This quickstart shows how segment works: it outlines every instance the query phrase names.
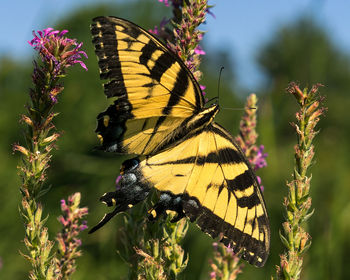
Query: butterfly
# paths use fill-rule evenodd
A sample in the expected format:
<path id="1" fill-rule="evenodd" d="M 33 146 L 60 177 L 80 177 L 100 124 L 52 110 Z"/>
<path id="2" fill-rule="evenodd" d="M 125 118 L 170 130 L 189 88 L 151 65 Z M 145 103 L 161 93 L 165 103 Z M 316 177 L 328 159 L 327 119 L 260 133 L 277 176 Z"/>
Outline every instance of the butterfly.
<path id="1" fill-rule="evenodd" d="M 97 132 L 103 150 L 123 154 L 133 154 L 137 156 L 123 162 L 115 191 L 104 194 L 100 200 L 109 206 L 116 207 L 113 211 L 105 215 L 98 225 L 93 228 L 89 233 L 96 231 L 118 213 L 129 209 L 146 198 L 152 189 L 160 191 L 159 200 L 150 211 L 155 219 L 169 210 L 176 211 L 174 222 L 186 216 L 198 225 L 201 230 L 214 238 L 219 237 L 223 243 L 250 263 L 259 267 L 264 265 L 269 254 L 270 240 L 269 222 L 264 200 L 255 175 L 241 150 L 227 131 L 213 120 L 220 107 L 215 104 L 206 106 L 201 89 L 191 72 L 177 55 L 173 53 L 158 39 L 137 25 L 124 19 L 113 17 L 98 17 L 92 20 L 91 30 L 100 72 L 100 79 L 105 80 L 104 91 L 108 98 L 115 98 L 114 103 L 97 116 Z"/>

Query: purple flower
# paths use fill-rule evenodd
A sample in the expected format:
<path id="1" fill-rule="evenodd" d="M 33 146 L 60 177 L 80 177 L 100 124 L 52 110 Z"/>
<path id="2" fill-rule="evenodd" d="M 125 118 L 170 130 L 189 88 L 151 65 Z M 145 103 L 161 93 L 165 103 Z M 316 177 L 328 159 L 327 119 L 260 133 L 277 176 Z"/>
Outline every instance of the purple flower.
<path id="1" fill-rule="evenodd" d="M 231 255 L 234 256 L 235 254 L 233 251 L 231 244 L 229 244 L 226 248 L 226 253 Z"/>
<path id="2" fill-rule="evenodd" d="M 257 146 L 256 142 L 258 135 L 256 132 L 256 126 L 257 122 L 256 117 L 256 110 L 252 110 L 251 108 L 255 108 L 257 103 L 257 98 L 255 94 L 251 94 L 247 99 L 247 102 L 245 108 L 245 112 L 241 119 L 240 126 L 240 134 L 235 139 L 249 161 L 254 171 L 267 166 L 266 157 L 267 159 L 268 154 L 264 152 L 264 145 Z M 261 181 L 260 177 L 257 177 L 258 182 L 262 191 L 265 188 L 261 185 Z"/>
<path id="3" fill-rule="evenodd" d="M 157 27 L 159 26 L 155 26 L 153 30 L 151 29 L 149 29 L 149 32 L 152 34 L 159 36 L 164 39 L 167 39 L 168 35 L 164 30 L 165 30 L 165 26 L 169 23 L 170 20 L 164 17 L 160 23 L 159 28 Z"/>
<path id="4" fill-rule="evenodd" d="M 182 0 L 159 0 L 157 1 L 165 4 L 165 6 L 169 7 L 169 5 L 170 1 L 171 3 L 173 7 L 173 8 L 177 8 L 178 9 L 182 4 L 183 3 Z"/>
<path id="5" fill-rule="evenodd" d="M 204 85 L 200 85 L 200 88 L 204 97 L 206 94 L 204 90 L 206 89 L 206 86 Z"/>
<path id="6" fill-rule="evenodd" d="M 154 29 L 150 29 L 148 30 L 150 33 L 155 35 L 159 35 L 159 33 L 158 26 L 155 26 Z"/>
<path id="7" fill-rule="evenodd" d="M 226 246 L 222 243 L 218 244 L 217 242 L 213 242 L 213 259 L 210 259 L 209 262 L 212 270 L 209 275 L 211 280 L 220 279 L 236 279 L 237 274 L 241 272 L 242 265 L 239 265 L 238 263 L 240 259 L 237 254 L 234 253 L 231 245 Z"/>
<path id="8" fill-rule="evenodd" d="M 74 46 L 76 47 L 72 50 L 67 52 L 62 55 L 62 58 L 66 60 L 66 64 L 65 67 L 68 67 L 73 65 L 77 63 L 79 63 L 83 69 L 88 70 L 85 64 L 80 60 L 82 57 L 82 55 L 86 57 L 84 58 L 88 58 L 86 53 L 84 51 L 78 50 L 82 47 L 83 43 L 82 42 L 77 45 Z"/>
<path id="9" fill-rule="evenodd" d="M 87 223 L 88 222 L 84 220 L 82 223 L 82 225 L 80 225 L 79 230 L 79 231 L 83 231 L 88 228 Z"/>
<path id="10" fill-rule="evenodd" d="M 169 1 L 167 0 L 157 0 L 162 3 L 163 3 L 167 6 L 169 6 Z"/>
<path id="11" fill-rule="evenodd" d="M 63 199 L 60 201 L 61 207 L 62 212 L 67 213 L 67 212 L 69 209 L 67 205 L 65 200 Z"/>
<path id="12" fill-rule="evenodd" d="M 207 53 L 202 49 L 203 48 L 199 45 L 198 44 L 194 50 L 194 54 L 195 53 L 199 55 L 204 55 Z"/>
<path id="13" fill-rule="evenodd" d="M 207 7 L 206 12 L 211 15 L 215 20 L 216 18 L 216 17 L 214 13 L 212 12 L 211 11 L 209 7 L 208 9 Z"/>
<path id="14" fill-rule="evenodd" d="M 80 193 L 76 193 L 74 194 L 68 198 L 67 202 L 63 199 L 60 201 L 61 205 L 61 210 L 64 214 L 58 218 L 59 222 L 65 227 L 70 226 L 74 228 L 75 228 L 79 221 L 83 216 L 87 215 L 88 211 L 86 207 L 82 208 L 79 208 L 80 198 Z M 82 221 L 82 225 L 86 225 L 86 221 Z"/>
<path id="15" fill-rule="evenodd" d="M 120 181 L 122 177 L 123 176 L 119 175 L 116 180 L 116 188 L 118 191 L 121 187 L 119 184 Z"/>
<path id="16" fill-rule="evenodd" d="M 260 146 L 255 157 L 254 156 L 253 163 L 254 169 L 255 171 L 266 166 L 267 166 L 266 157 L 269 155 L 266 153 L 264 153 L 264 145 L 260 145 Z"/>
<path id="17" fill-rule="evenodd" d="M 40 65 L 34 60 L 34 70 L 32 75 L 32 79 L 37 89 L 42 89 L 37 91 L 32 91 L 33 95 L 31 98 L 37 99 L 48 104 L 53 105 L 57 102 L 57 97 L 62 91 L 64 87 L 57 83 L 59 78 L 65 77 L 65 69 L 76 64 L 80 64 L 85 70 L 88 70 L 85 64 L 81 61 L 82 57 L 88 58 L 85 52 L 81 50 L 82 43 L 77 43 L 75 39 L 71 39 L 64 36 L 68 31 L 66 30 L 58 31 L 51 28 L 47 28 L 38 32 L 33 31 L 34 38 L 28 42 L 38 53 L 43 63 Z"/>
<path id="18" fill-rule="evenodd" d="M 47 63 L 52 63 L 54 67 L 54 73 L 58 75 L 66 68 L 78 63 L 86 70 L 88 70 L 85 64 L 81 60 L 82 56 L 87 57 L 86 53 L 79 49 L 82 47 L 82 43 L 77 43 L 75 39 L 71 39 L 63 36 L 69 31 L 65 30 L 59 31 L 52 28 L 47 28 L 42 31 L 33 32 L 34 38 L 28 42 L 35 50 L 39 52 L 42 60 Z"/>
<path id="19" fill-rule="evenodd" d="M 56 265 L 57 273 L 61 273 L 62 279 L 68 279 L 67 275 L 68 276 L 72 274 L 75 270 L 75 259 L 81 255 L 81 253 L 78 249 L 82 244 L 81 240 L 77 238 L 81 231 L 85 230 L 87 227 L 87 223 L 85 220 L 81 221 L 82 218 L 88 214 L 88 209 L 85 207 L 80 209 L 80 200 L 81 196 L 80 193 L 75 193 L 67 199 L 67 203 L 63 198 L 61 201 L 61 208 L 63 215 L 58 218 L 59 222 L 63 225 L 62 231 L 58 234 L 56 238 L 59 244 L 58 251 L 60 258 Z"/>
<path id="20" fill-rule="evenodd" d="M 57 103 L 57 95 L 62 91 L 62 87 L 58 86 L 54 87 L 49 93 L 49 97 L 50 95 L 51 100 L 53 103 Z"/>
<path id="21" fill-rule="evenodd" d="M 260 187 L 260 189 L 263 193 L 264 189 L 264 186 L 260 184 L 262 183 L 260 182 L 262 182 L 260 177 L 258 176 L 256 176 L 257 178 L 258 183 Z"/>

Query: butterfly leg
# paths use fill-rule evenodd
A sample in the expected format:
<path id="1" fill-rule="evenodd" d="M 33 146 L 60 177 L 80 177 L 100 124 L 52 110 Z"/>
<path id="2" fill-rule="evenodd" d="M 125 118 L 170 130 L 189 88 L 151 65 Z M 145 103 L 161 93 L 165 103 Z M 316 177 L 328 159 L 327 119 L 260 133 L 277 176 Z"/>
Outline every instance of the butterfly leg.
<path id="1" fill-rule="evenodd" d="M 172 222 L 176 222 L 185 217 L 185 214 L 182 207 L 182 201 L 180 196 L 175 196 L 169 193 L 164 193 L 160 194 L 160 198 L 158 202 L 147 212 L 150 214 L 148 219 L 152 221 L 158 219 L 161 215 L 166 214 L 166 210 L 169 210 L 174 211 L 177 213 L 175 217 L 170 221 Z"/>
<path id="2" fill-rule="evenodd" d="M 170 221 L 174 223 L 179 221 L 181 219 L 185 217 L 185 214 L 183 208 L 182 200 L 180 196 L 177 196 L 177 197 L 173 199 L 172 210 L 176 211 L 177 215 Z"/>
<path id="3" fill-rule="evenodd" d="M 109 192 L 104 194 L 100 199 L 101 202 L 105 204 L 109 207 L 115 206 L 115 209 L 111 212 L 105 215 L 99 223 L 88 232 L 91 233 L 99 229 L 118 213 L 125 211 L 131 208 L 138 203 L 144 200 L 148 196 L 150 189 L 146 185 L 139 183 L 139 175 L 137 171 L 137 167 L 139 162 L 138 159 L 132 159 L 124 162 L 121 169 L 120 175 L 117 180 L 116 192 Z"/>

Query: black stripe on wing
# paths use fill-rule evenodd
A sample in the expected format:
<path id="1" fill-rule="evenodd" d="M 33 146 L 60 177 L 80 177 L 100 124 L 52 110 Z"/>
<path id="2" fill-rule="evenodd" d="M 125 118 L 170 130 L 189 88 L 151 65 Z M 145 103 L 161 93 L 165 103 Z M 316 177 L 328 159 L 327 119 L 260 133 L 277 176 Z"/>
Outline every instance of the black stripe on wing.
<path id="1" fill-rule="evenodd" d="M 238 154 L 236 150 L 227 148 L 225 148 L 214 152 L 212 152 L 204 156 L 198 155 L 200 156 L 190 156 L 183 158 L 179 160 L 171 160 L 153 165 L 158 165 L 179 164 L 185 164 L 194 163 L 197 165 L 203 165 L 206 163 L 214 163 L 229 164 L 233 164 L 243 162 L 241 158 Z M 243 177 L 237 178 L 237 181 L 241 181 L 245 178 L 247 174 L 243 174 L 242 173 Z M 191 138 L 188 138 L 187 141 L 190 141 Z M 231 155 L 229 156 L 231 157 L 227 157 L 227 154 Z M 221 160 L 218 162 L 219 158 Z M 225 157 L 222 156 L 225 155 Z"/>
<path id="2" fill-rule="evenodd" d="M 150 42 L 144 46 L 141 50 L 142 54 L 139 59 L 140 64 L 145 65 L 148 69 L 150 73 L 150 77 L 158 82 L 160 82 L 160 80 L 162 76 L 175 62 L 175 60 L 171 59 L 171 58 L 168 53 L 164 53 L 160 55 L 157 59 L 154 66 L 151 68 L 148 67 L 148 62 L 151 58 L 153 53 L 158 49 L 157 45 L 152 41 L 148 41 Z M 148 85 L 153 87 L 153 84 Z"/>
<path id="3" fill-rule="evenodd" d="M 265 264 L 269 253 L 264 242 L 251 237 L 251 235 L 245 233 L 226 222 L 223 219 L 216 215 L 210 210 L 200 204 L 196 198 L 186 195 L 182 195 L 183 206 L 183 210 L 190 220 L 198 225 L 202 231 L 208 234 L 213 238 L 221 237 L 221 242 L 232 249 L 235 254 L 240 254 L 240 256 L 251 264 L 256 266 L 261 267 Z M 260 217 L 256 219 L 260 225 L 265 225 L 265 219 Z M 269 236 L 264 236 L 264 239 L 269 239 Z M 263 230 L 260 232 L 265 235 Z"/>
<path id="4" fill-rule="evenodd" d="M 95 47 L 95 52 L 98 58 L 99 67 L 101 71 L 100 75 L 101 79 L 113 79 L 104 85 L 105 93 L 107 97 L 118 96 L 126 96 L 127 94 L 121 70 L 121 65 L 120 61 L 118 57 L 118 41 L 116 37 L 115 28 L 106 17 L 98 17 L 93 20 L 93 24 L 91 26 L 91 32 L 93 36 L 92 42 Z"/>

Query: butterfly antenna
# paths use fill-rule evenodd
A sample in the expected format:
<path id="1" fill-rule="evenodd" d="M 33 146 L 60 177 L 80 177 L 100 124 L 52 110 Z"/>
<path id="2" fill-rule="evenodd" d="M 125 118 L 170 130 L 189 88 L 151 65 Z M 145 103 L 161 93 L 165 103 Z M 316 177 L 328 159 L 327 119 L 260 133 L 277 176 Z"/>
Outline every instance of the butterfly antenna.
<path id="1" fill-rule="evenodd" d="M 209 103 L 214 100 L 217 100 L 217 103 L 219 103 L 219 95 L 220 87 L 221 75 L 224 68 L 225 67 L 221 67 L 220 69 L 218 82 L 218 86 L 217 90 L 218 94 L 217 96 L 210 99 L 205 103 Z"/>
<path id="2" fill-rule="evenodd" d="M 218 96 L 217 97 L 218 103 L 219 105 L 219 100 L 220 86 L 222 72 L 224 69 L 223 65 L 220 69 L 218 83 L 218 89 L 217 87 Z"/>
<path id="3" fill-rule="evenodd" d="M 218 94 L 217 97 L 215 97 L 207 101 L 207 103 L 208 103 L 214 100 L 217 100 L 218 106 L 219 104 L 220 89 L 221 79 L 222 72 L 224 69 L 223 65 L 220 69 L 218 81 L 218 85 L 217 90 Z M 236 111 L 237 110 L 244 110 L 247 108 L 229 108 L 223 107 L 220 109 L 232 110 Z M 255 107 L 251 107 L 247 109 L 251 110 L 255 110 L 257 108 Z"/>
<path id="4" fill-rule="evenodd" d="M 220 109 L 230 110 L 235 111 L 246 110 L 246 108 L 231 108 L 223 107 Z M 252 110 L 258 109 L 255 107 L 250 107 L 247 109 Z"/>

